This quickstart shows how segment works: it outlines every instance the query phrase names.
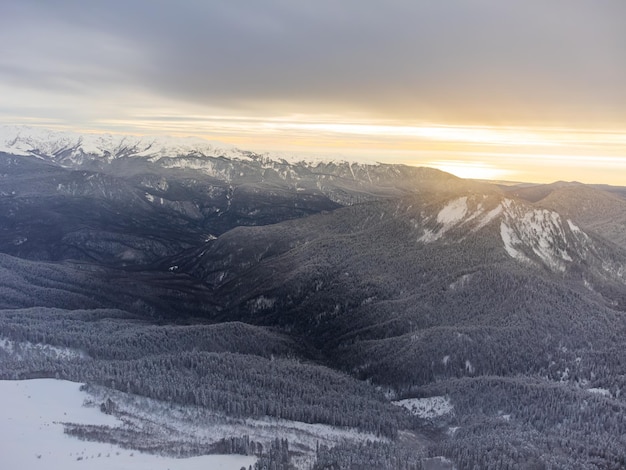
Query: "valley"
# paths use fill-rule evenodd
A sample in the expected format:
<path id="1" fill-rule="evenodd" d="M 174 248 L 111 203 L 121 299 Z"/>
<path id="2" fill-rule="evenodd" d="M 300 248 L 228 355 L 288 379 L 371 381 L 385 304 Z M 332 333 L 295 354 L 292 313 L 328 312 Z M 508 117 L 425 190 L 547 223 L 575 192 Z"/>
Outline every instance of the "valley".
<path id="1" fill-rule="evenodd" d="M 174 458 L 223 453 L 248 455 L 243 466 L 286 468 L 472 469 L 477 468 L 623 468 L 626 464 L 626 359 L 626 189 L 570 183 L 503 185 L 461 179 L 435 169 L 383 164 L 291 161 L 208 142 L 72 134 L 0 127 L 0 378 L 4 380 L 57 379 L 83 384 L 95 404 L 117 403 L 108 412 L 125 423 L 123 427 L 97 427 L 97 422 L 64 426 L 68 434 Z"/>

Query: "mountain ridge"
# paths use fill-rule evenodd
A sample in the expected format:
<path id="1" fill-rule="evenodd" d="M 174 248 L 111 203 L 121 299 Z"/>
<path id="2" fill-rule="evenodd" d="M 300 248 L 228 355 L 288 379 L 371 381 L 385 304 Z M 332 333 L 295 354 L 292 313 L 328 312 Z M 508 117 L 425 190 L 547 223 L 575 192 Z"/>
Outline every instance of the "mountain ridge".
<path id="1" fill-rule="evenodd" d="M 70 139 L 13 154 L 0 152 L 0 359 L 0 376 L 5 378 L 56 377 L 82 381 L 120 393 L 129 393 L 194 409 L 203 408 L 240 421 L 263 416 L 329 426 L 350 426 L 381 441 L 365 445 L 361 436 L 328 449 L 298 441 L 290 456 L 305 456 L 319 468 L 348 468 L 352 455 L 386 455 L 386 468 L 423 468 L 430 457 L 444 456 L 460 469 L 505 467 L 505 463 L 533 462 L 546 468 L 619 468 L 626 459 L 626 417 L 623 391 L 626 387 L 626 251 L 604 227 L 622 209 L 620 197 L 577 182 L 505 187 L 463 179 L 432 169 L 395 165 L 336 162 L 294 163 L 252 153 L 195 152 L 179 154 L 116 142 L 111 152 L 89 153 Z M 245 424 L 240 435 L 224 435 L 220 448 L 272 449 L 266 433 Z M 428 403 L 446 403 L 445 408 L 421 418 L 411 413 Z M 83 352 L 61 358 L 37 344 Z"/>

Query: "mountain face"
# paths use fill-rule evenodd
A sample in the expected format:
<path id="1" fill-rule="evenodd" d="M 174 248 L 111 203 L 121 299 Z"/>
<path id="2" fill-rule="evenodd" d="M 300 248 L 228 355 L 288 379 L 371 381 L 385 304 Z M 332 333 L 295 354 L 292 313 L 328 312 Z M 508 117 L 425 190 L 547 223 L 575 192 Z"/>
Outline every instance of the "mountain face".
<path id="1" fill-rule="evenodd" d="M 548 373 L 548 357 L 557 355 L 563 343 L 586 349 L 589 340 L 603 345 L 607 337 L 614 338 L 615 331 L 607 328 L 605 314 L 615 320 L 626 307 L 626 256 L 602 239 L 589 236 L 568 219 L 550 211 L 496 193 L 437 198 L 417 196 L 339 209 L 333 212 L 265 227 L 238 228 L 207 244 L 178 263 L 179 269 L 202 281 L 211 288 L 224 316 L 256 324 L 279 326 L 312 339 L 334 364 L 396 388 L 431 382 L 437 375 L 498 375 L 504 362 L 518 361 L 510 373 Z M 523 349 L 533 344 L 546 351 L 544 359 L 511 357 L 509 347 L 523 337 Z M 448 348 L 468 334 L 477 338 L 466 356 Z M 599 315 L 598 324 L 588 331 L 585 323 Z M 484 357 L 493 355 L 500 358 L 488 366 Z M 537 328 L 546 336 L 525 337 Z M 512 332 L 524 333 L 517 339 L 510 338 Z M 400 355 L 410 347 L 415 355 Z M 399 376 L 387 376 L 400 370 L 405 372 Z M 571 321 L 581 314 L 581 323 Z"/>
<path id="2" fill-rule="evenodd" d="M 0 128 L 0 372 L 4 378 L 56 376 L 217 413 L 229 420 L 276 419 L 291 427 L 305 423 L 354 430 L 352 437 L 330 440 L 326 429 L 311 441 L 291 431 L 292 447 L 286 458 L 301 458 L 314 468 L 347 468 L 362 459 L 379 468 L 426 468 L 434 462 L 459 468 L 621 468 L 626 460 L 626 405 L 621 394 L 626 384 L 626 249 L 622 231 L 625 200 L 615 191 L 580 184 L 530 185 L 506 188 L 460 179 L 433 169 L 340 162 L 297 162 L 205 141 L 68 134 L 21 128 Z M 248 426 L 242 435 L 223 434 L 245 451 L 286 446 L 270 442 L 258 426 Z M 77 352 L 60 358 L 32 345 L 45 344 Z M 118 440 L 111 430 L 102 432 L 103 439 Z M 262 462 L 278 452 L 259 453 Z M 124 435 L 151 435 L 149 429 Z"/>
<path id="3" fill-rule="evenodd" d="M 0 127 L 0 194 L 2 198 L 0 216 L 4 233 L 0 241 L 3 252 L 33 259 L 83 259 L 118 265 L 145 264 L 193 247 L 238 226 L 263 225 L 335 209 L 343 205 L 385 197 L 400 196 L 430 185 L 464 185 L 458 179 L 434 170 L 384 165 L 364 165 L 328 162 L 315 164 L 292 163 L 215 144 L 186 139 L 142 138 L 78 135 L 29 129 Z"/>
<path id="4" fill-rule="evenodd" d="M 618 188 L 603 188 L 577 183 L 565 183 L 561 182 L 547 185 L 538 185 L 520 189 L 514 187 L 509 189 L 514 195 L 533 202 L 543 207 L 551 209 L 571 218 L 583 228 L 596 233 L 624 248 L 626 247 L 626 199 L 622 195 Z"/>

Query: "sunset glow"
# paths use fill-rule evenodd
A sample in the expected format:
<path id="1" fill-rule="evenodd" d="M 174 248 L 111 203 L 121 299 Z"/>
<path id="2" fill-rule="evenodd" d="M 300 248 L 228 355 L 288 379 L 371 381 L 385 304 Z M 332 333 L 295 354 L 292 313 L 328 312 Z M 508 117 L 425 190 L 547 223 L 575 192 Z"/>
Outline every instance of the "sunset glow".
<path id="1" fill-rule="evenodd" d="M 448 160 L 439 162 L 441 161 L 428 162 L 427 166 L 435 168 L 452 174 L 459 177 L 464 178 L 489 180 L 504 179 L 511 175 L 509 171 L 497 168 L 481 162 L 473 161 L 462 161 Z"/>
<path id="2" fill-rule="evenodd" d="M 239 8 L 227 4 L 202 6 L 194 2 L 156 4 L 142 0 L 120 17 L 121 4 L 97 1 L 57 9 L 41 1 L 28 6 L 12 0 L 3 15 L 0 62 L 0 124 L 24 124 L 77 131 L 152 135 L 197 136 L 229 143 L 251 151 L 296 153 L 304 156 L 434 166 L 464 177 L 503 178 L 541 182 L 568 179 L 599 183 L 624 184 L 626 149 L 626 96 L 623 85 L 626 74 L 624 14 L 623 2 L 599 7 L 593 3 L 575 0 L 566 7 L 538 2 L 517 2 L 504 9 L 493 0 L 470 6 L 457 2 L 410 2 L 379 7 L 370 2 L 320 3 L 309 9 L 266 0 Z"/>
<path id="3" fill-rule="evenodd" d="M 193 135 L 213 140 L 220 140 L 247 149 L 263 152 L 283 152 L 318 158 L 359 160 L 369 162 L 398 163 L 421 166 L 432 166 L 464 178 L 520 180 L 538 182 L 548 182 L 561 179 L 622 184 L 626 168 L 626 133 L 613 129 L 546 127 L 478 126 L 422 124 L 404 125 L 398 122 L 380 122 L 375 119 L 345 120 L 336 115 L 290 115 L 279 117 L 162 113 L 156 116 L 138 114 L 123 120 L 100 120 L 97 125 L 101 128 L 144 135 L 163 134 L 181 136 Z M 82 130 L 104 132 L 98 128 L 88 128 Z"/>

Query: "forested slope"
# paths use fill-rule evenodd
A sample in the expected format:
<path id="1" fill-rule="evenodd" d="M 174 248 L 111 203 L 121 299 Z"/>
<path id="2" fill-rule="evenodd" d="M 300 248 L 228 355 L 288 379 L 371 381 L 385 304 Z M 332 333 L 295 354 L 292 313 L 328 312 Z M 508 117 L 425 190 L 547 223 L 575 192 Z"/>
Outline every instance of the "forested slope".
<path id="1" fill-rule="evenodd" d="M 88 139 L 50 142 L 15 137 L 16 154 L 0 154 L 0 376 L 4 378 L 55 377 L 87 382 L 117 398 L 126 392 L 158 402 L 209 413 L 222 423 L 238 423 L 217 440 L 193 449 L 257 453 L 262 464 L 288 469 L 290 459 L 313 468 L 450 468 L 623 468 L 626 461 L 623 389 L 626 385 L 626 253 L 620 233 L 624 204 L 619 191 L 566 183 L 505 188 L 460 179 L 433 169 L 340 162 L 296 163 L 233 149 L 179 147 L 178 151 L 143 141 L 103 142 L 89 148 Z M 269 439 L 258 423 L 270 419 L 275 429 L 308 425 L 291 445 L 284 439 Z M 76 429 L 75 434 L 120 439 L 120 431 Z M 128 441 L 159 442 L 147 427 Z M 167 452 L 190 453 L 190 447 L 171 441 Z"/>

